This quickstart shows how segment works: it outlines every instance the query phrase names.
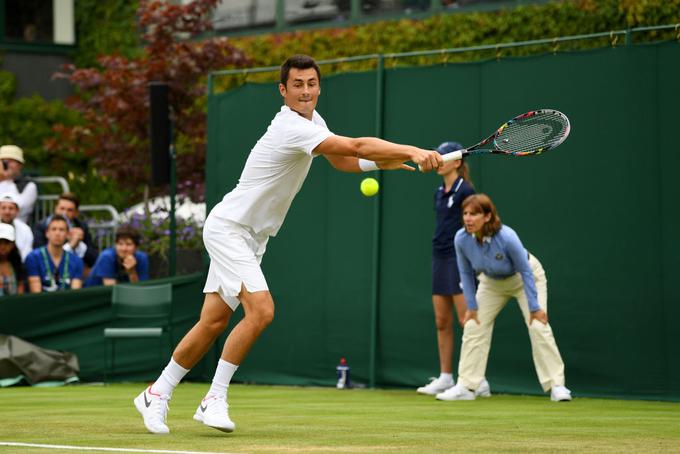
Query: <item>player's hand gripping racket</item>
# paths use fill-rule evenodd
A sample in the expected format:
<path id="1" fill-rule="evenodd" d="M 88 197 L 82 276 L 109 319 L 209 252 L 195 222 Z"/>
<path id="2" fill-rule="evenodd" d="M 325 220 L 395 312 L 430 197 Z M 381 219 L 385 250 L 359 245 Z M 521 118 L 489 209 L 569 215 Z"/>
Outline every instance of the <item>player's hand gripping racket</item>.
<path id="1" fill-rule="evenodd" d="M 466 156 L 476 154 L 502 154 L 514 156 L 524 156 L 537 155 L 559 146 L 568 137 L 570 130 L 570 123 L 566 115 L 558 111 L 549 109 L 543 109 L 525 113 L 516 117 L 502 125 L 495 133 L 472 147 L 446 154 L 442 157 L 445 162 L 461 159 Z"/>

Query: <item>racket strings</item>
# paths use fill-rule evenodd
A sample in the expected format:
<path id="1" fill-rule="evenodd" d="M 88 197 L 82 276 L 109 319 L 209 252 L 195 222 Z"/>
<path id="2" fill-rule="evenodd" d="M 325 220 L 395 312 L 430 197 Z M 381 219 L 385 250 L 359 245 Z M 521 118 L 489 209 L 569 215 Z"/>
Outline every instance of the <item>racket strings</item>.
<path id="1" fill-rule="evenodd" d="M 509 123 L 497 136 L 494 142 L 498 149 L 504 152 L 516 154 L 527 154 L 536 153 L 556 147 L 565 140 L 569 132 L 569 123 L 567 119 L 558 113 L 541 113 L 531 116 L 517 119 Z"/>

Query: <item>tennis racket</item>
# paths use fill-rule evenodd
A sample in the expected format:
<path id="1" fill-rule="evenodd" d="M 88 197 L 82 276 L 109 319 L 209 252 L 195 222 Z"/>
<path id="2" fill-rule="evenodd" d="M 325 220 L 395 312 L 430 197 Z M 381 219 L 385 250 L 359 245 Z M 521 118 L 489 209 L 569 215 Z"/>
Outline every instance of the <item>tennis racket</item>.
<path id="1" fill-rule="evenodd" d="M 466 156 L 477 154 L 501 154 L 513 156 L 526 156 L 537 155 L 557 147 L 566 140 L 570 131 L 570 123 L 566 115 L 558 111 L 549 109 L 542 109 L 525 113 L 510 120 L 497 129 L 493 134 L 477 144 L 471 147 L 443 155 L 444 162 L 461 159 Z"/>

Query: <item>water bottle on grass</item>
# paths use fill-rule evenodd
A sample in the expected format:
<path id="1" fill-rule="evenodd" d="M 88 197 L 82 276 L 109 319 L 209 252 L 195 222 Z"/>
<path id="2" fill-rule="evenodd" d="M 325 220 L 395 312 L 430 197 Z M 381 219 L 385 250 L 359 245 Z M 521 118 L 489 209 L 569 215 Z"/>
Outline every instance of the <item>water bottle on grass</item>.
<path id="1" fill-rule="evenodd" d="M 350 375 L 350 368 L 347 363 L 346 358 L 342 357 L 340 362 L 336 368 L 337 378 L 337 389 L 346 389 L 351 388 Z"/>

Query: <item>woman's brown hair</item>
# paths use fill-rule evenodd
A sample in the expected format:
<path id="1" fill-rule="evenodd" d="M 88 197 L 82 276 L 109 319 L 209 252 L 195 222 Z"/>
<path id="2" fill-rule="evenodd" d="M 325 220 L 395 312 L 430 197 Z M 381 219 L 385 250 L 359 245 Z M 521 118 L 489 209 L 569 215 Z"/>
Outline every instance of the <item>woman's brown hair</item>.
<path id="1" fill-rule="evenodd" d="M 474 185 L 472 181 L 471 182 L 469 167 L 466 161 L 463 157 L 460 161 L 461 163 L 457 170 L 458 175 L 462 177 L 470 186 L 474 187 Z"/>
<path id="2" fill-rule="evenodd" d="M 496 234 L 501 229 L 502 225 L 501 221 L 495 206 L 491 200 L 486 194 L 479 193 L 468 196 L 463 202 L 462 207 L 464 212 L 466 208 L 475 213 L 482 213 L 485 215 L 491 214 L 490 219 L 486 222 L 482 228 L 482 237 L 490 237 Z"/>

